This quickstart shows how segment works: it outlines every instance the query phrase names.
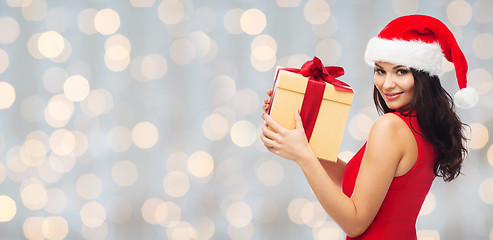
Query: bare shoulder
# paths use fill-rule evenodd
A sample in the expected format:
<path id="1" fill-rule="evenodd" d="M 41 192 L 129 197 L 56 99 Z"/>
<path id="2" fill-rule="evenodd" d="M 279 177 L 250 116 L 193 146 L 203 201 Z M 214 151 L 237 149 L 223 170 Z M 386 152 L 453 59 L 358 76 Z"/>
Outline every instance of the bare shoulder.
<path id="1" fill-rule="evenodd" d="M 371 129 L 370 136 L 372 132 L 373 133 L 381 133 L 388 136 L 388 135 L 401 134 L 408 131 L 408 127 L 406 123 L 399 117 L 396 115 L 391 113 L 387 113 L 382 116 L 376 120 Z"/>
<path id="2" fill-rule="evenodd" d="M 385 152 L 392 155 L 398 159 L 404 155 L 407 143 L 412 138 L 412 134 L 409 129 L 407 125 L 400 117 L 396 115 L 391 113 L 385 114 L 375 121 L 370 131 L 370 134 L 368 140 L 368 146 L 372 152 L 378 153 Z"/>

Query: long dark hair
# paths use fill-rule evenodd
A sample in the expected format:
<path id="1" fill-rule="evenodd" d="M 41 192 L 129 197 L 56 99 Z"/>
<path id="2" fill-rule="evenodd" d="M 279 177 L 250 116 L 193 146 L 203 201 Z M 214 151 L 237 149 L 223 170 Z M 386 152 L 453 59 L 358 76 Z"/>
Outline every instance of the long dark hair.
<path id="1" fill-rule="evenodd" d="M 404 113 L 413 110 L 416 114 L 419 125 L 425 138 L 433 145 L 437 152 L 437 159 L 434 168 L 434 175 L 444 178 L 444 181 L 450 181 L 456 178 L 461 172 L 461 165 L 467 153 L 467 149 L 464 145 L 466 138 L 463 133 L 463 128 L 468 125 L 461 122 L 455 112 L 455 107 L 452 98 L 441 85 L 438 76 L 430 76 L 427 72 L 411 69 L 414 79 L 414 96 L 411 104 L 402 109 L 396 110 L 390 109 L 375 86 L 373 94 L 374 102 L 379 113 L 385 113 L 398 111 Z"/>

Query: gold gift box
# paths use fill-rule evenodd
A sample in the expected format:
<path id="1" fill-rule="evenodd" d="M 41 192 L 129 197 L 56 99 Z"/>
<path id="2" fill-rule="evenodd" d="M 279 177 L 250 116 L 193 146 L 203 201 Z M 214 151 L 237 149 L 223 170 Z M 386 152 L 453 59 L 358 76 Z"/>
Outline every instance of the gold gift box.
<path id="1" fill-rule="evenodd" d="M 336 162 L 338 156 L 341 143 L 350 108 L 354 94 L 353 92 L 337 91 L 332 84 L 326 83 L 323 98 L 309 143 L 316 156 L 321 159 Z M 284 127 L 290 129 L 294 129 L 295 125 L 294 115 L 296 111 L 301 109 L 305 92 L 308 82 L 308 78 L 296 73 L 284 70 L 278 68 L 275 83 L 270 110 L 270 114 L 275 121 Z"/>

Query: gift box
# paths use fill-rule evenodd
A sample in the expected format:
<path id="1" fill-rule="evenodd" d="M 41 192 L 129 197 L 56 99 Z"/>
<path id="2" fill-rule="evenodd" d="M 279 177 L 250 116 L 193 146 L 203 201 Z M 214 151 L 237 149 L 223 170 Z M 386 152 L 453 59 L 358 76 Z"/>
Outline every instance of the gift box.
<path id="1" fill-rule="evenodd" d="M 314 59 L 305 63 L 301 69 L 287 68 L 277 68 L 271 104 L 268 112 L 276 122 L 288 129 L 294 129 L 295 125 L 294 115 L 296 110 L 300 110 L 300 113 L 307 138 L 312 149 L 318 158 L 330 161 L 337 161 L 338 154 L 354 93 L 350 86 L 336 78 L 344 74 L 344 70 L 339 67 L 324 67 L 319 59 L 315 57 Z"/>

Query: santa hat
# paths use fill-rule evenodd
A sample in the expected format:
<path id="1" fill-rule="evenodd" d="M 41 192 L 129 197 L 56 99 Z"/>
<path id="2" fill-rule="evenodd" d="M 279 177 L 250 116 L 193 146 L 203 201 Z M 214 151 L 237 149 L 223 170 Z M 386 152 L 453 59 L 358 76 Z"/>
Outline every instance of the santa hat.
<path id="1" fill-rule="evenodd" d="M 439 20 L 430 16 L 420 15 L 408 15 L 396 19 L 392 21 L 380 32 L 378 36 L 371 39 L 368 44 L 365 54 L 365 62 L 373 67 L 376 61 L 382 61 L 406 66 L 410 68 L 427 72 L 432 76 L 438 75 L 443 73 L 443 64 L 446 59 L 454 64 L 457 79 L 460 90 L 454 95 L 454 101 L 457 106 L 463 108 L 469 108 L 474 106 L 478 102 L 479 98 L 475 89 L 467 86 L 467 80 L 466 76 L 468 68 L 467 62 L 453 35 L 446 25 Z"/>

